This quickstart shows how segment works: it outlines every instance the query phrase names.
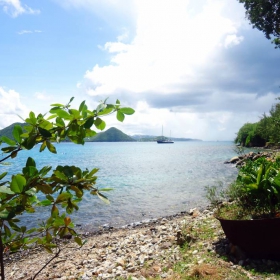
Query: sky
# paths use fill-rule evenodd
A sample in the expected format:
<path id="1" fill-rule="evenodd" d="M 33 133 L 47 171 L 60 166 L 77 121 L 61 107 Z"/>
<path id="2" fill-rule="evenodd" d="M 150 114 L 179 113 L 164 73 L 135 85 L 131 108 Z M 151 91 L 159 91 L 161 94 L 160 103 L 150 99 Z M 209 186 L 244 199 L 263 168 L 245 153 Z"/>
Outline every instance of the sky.
<path id="1" fill-rule="evenodd" d="M 161 135 L 163 130 L 165 136 L 192 138 L 207 141 L 233 140 L 240 127 L 247 122 L 257 122 L 263 113 L 267 113 L 280 95 L 280 52 L 259 30 L 253 29 L 246 17 L 244 7 L 236 0 L 48 0 L 41 1 L 26 0 L 0 0 L 0 129 L 27 117 L 30 111 L 37 113 L 47 113 L 53 103 L 66 103 L 74 96 L 73 108 L 77 107 L 85 99 L 89 108 L 94 109 L 102 101 L 108 98 L 107 103 L 115 103 L 118 98 L 122 105 L 134 108 L 136 114 L 126 117 L 123 123 L 118 122 L 114 116 L 105 117 L 106 128 L 115 127 L 127 134 Z"/>

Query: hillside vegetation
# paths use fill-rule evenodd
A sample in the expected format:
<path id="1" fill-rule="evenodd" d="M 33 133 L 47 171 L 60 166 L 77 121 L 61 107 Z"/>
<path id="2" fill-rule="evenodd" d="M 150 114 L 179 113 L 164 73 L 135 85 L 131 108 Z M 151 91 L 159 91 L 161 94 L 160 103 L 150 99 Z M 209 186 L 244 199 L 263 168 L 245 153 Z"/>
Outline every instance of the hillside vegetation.
<path id="1" fill-rule="evenodd" d="M 162 136 L 140 135 L 136 135 L 130 136 L 117 129 L 113 127 L 92 137 L 85 139 L 85 142 L 133 142 L 137 141 L 142 142 L 154 142 L 162 139 Z M 14 139 L 12 132 L 13 131 L 13 127 L 17 124 L 24 128 L 24 126 L 27 124 L 23 123 L 14 123 L 9 126 L 1 130 L 0 131 L 0 137 L 5 136 L 9 138 Z M 198 139 L 185 138 L 170 138 L 171 140 L 176 141 L 203 141 Z M 165 140 L 169 139 L 166 137 L 164 137 Z"/>
<path id="2" fill-rule="evenodd" d="M 121 131 L 113 127 L 107 130 L 108 131 L 98 133 L 97 135 L 91 138 L 86 139 L 87 142 L 130 142 L 137 141 L 131 137 L 127 135 Z"/>
<path id="3" fill-rule="evenodd" d="M 24 123 L 20 123 L 16 122 L 18 123 L 14 123 L 7 127 L 2 129 L 1 131 L 0 129 L 0 137 L 3 136 L 5 136 L 9 138 L 14 139 L 13 134 L 12 132 L 15 125 L 19 125 L 23 128 L 26 124 Z"/>
<path id="4" fill-rule="evenodd" d="M 263 114 L 261 117 L 259 122 L 253 123 L 247 123 L 242 126 L 239 130 L 236 137 L 235 142 L 236 143 L 246 147 L 253 147 L 274 146 L 278 146 L 280 142 L 280 102 L 272 106 L 269 112 L 269 115 Z"/>

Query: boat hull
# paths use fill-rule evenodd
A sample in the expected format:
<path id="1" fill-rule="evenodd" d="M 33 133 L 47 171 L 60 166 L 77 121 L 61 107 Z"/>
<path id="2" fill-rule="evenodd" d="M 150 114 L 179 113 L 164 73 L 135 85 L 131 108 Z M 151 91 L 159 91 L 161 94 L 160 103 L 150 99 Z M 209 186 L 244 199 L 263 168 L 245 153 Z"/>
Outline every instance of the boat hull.
<path id="1" fill-rule="evenodd" d="M 160 141 L 160 140 L 156 142 L 159 144 L 172 144 L 175 142 L 171 141 Z"/>

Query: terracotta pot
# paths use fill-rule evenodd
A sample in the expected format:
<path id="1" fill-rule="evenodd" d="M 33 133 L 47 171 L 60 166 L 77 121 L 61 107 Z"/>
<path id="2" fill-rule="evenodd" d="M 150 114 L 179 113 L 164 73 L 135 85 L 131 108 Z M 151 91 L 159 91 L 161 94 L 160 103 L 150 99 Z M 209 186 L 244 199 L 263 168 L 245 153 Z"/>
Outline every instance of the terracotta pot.
<path id="1" fill-rule="evenodd" d="M 226 236 L 232 244 L 237 246 L 246 253 L 248 257 L 256 258 L 260 258 L 273 259 L 280 260 L 280 218 L 263 219 L 253 220 L 229 220 L 223 219 L 216 217 L 220 222 Z"/>

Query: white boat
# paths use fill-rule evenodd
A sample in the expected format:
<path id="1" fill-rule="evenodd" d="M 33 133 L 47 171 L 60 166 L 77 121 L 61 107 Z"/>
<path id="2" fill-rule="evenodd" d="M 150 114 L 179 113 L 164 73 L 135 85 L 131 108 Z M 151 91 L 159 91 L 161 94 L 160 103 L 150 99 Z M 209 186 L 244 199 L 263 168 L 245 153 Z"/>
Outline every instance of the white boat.
<path id="1" fill-rule="evenodd" d="M 175 143 L 170 139 L 165 139 L 163 135 L 163 126 L 162 128 L 162 137 L 161 135 L 162 139 L 163 140 L 157 140 L 157 143 L 160 144 L 170 144 Z"/>

